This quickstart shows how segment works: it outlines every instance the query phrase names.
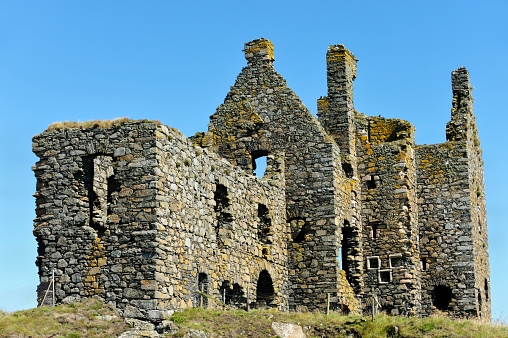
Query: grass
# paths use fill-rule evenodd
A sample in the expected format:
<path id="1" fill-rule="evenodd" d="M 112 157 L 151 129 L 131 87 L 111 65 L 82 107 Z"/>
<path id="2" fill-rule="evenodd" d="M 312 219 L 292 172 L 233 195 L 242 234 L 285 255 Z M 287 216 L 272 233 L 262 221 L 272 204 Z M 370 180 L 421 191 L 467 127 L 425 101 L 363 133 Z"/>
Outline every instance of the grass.
<path id="1" fill-rule="evenodd" d="M 427 318 L 405 317 L 397 317 L 379 314 L 373 322 L 368 317 L 354 316 L 345 316 L 334 313 L 328 316 L 320 313 L 300 313 L 294 312 L 284 313 L 274 310 L 255 310 L 248 312 L 239 310 L 235 311 L 205 310 L 193 308 L 176 314 L 171 318 L 182 329 L 173 337 L 182 337 L 191 329 L 197 329 L 210 333 L 211 337 L 276 337 L 275 333 L 271 327 L 271 323 L 275 321 L 296 324 L 302 326 L 308 337 L 403 337 L 508 337 L 508 327 L 501 325 L 496 325 L 478 320 L 450 319 L 442 315 L 431 316 Z M 391 334 L 398 331 L 399 336 Z"/>
<path id="2" fill-rule="evenodd" d="M 378 315 L 373 322 L 370 318 L 356 315 L 344 316 L 334 312 L 328 316 L 320 313 L 282 312 L 272 309 L 245 311 L 241 310 L 223 311 L 219 309 L 204 309 L 194 308 L 173 314 L 171 319 L 180 329 L 177 333 L 165 337 L 182 337 L 191 329 L 201 330 L 209 333 L 211 337 L 277 337 L 271 326 L 274 321 L 300 325 L 308 337 L 459 337 L 508 337 L 508 326 L 501 324 L 493 324 L 476 320 L 450 319 L 441 314 L 425 318 L 388 316 L 383 314 Z M 10 313 L 0 312 L 0 337 L 14 336 L 19 337 L 66 337 L 70 338 L 99 337 L 114 337 L 130 329 L 121 318 L 115 317 L 109 321 L 100 318 L 105 315 L 118 316 L 113 308 L 93 298 L 80 303 L 50 307 L 44 307 Z"/>
<path id="3" fill-rule="evenodd" d="M 128 330 L 129 328 L 111 306 L 105 305 L 95 299 L 88 299 L 82 303 L 78 303 L 53 307 L 42 307 L 10 313 L 0 312 L 0 337 L 20 336 L 21 337 L 66 337 L 70 338 L 99 337 L 115 337 Z M 109 321 L 99 318 L 106 315 L 117 316 Z"/>
<path id="4" fill-rule="evenodd" d="M 130 122 L 150 122 L 154 123 L 161 124 L 160 121 L 154 120 L 132 120 L 126 117 L 121 118 L 117 118 L 112 120 L 92 120 L 84 122 L 76 122 L 70 121 L 60 122 L 56 122 L 50 125 L 47 129 L 47 131 L 62 129 L 73 128 L 78 128 L 82 129 L 95 127 L 104 128 L 109 128 L 114 126 L 118 126 L 123 123 Z"/>

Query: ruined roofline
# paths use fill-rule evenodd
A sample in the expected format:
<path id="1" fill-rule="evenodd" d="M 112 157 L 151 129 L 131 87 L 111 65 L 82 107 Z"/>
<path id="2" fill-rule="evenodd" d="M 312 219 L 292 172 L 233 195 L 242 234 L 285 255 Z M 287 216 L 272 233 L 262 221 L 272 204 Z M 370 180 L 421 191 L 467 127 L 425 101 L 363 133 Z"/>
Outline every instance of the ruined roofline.
<path id="1" fill-rule="evenodd" d="M 63 129 L 80 128 L 78 129 L 95 128 L 109 128 L 115 126 L 119 126 L 125 123 L 156 123 L 158 126 L 163 124 L 158 120 L 139 119 L 137 120 L 130 119 L 127 117 L 122 117 L 120 118 L 115 118 L 111 120 L 92 120 L 81 122 L 72 121 L 56 122 L 52 123 L 44 132 Z"/>

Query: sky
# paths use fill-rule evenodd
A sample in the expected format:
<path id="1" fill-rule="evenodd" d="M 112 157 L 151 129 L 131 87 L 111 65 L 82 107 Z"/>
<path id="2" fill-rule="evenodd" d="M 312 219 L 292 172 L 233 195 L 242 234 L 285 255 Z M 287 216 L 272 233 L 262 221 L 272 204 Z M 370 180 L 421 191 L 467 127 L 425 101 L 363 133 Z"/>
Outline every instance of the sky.
<path id="1" fill-rule="evenodd" d="M 0 215 L 0 308 L 9 311 L 36 306 L 37 269 L 35 265 L 37 244 L 32 233 L 35 214 L 35 178 L 31 168 L 38 160 L 31 150 L 31 139 L 56 121 L 82 121 L 123 117 L 158 120 L 181 131 L 187 136 L 206 130 L 210 116 L 222 102 L 246 62 L 242 51 L 244 43 L 261 37 L 269 39 L 275 44 L 275 68 L 312 113 L 316 115 L 316 99 L 326 94 L 326 52 L 329 45 L 342 43 L 359 59 L 354 89 L 355 109 L 367 115 L 408 120 L 416 126 L 416 140 L 418 144 L 444 143 L 446 122 L 450 119 L 451 101 L 451 72 L 463 65 L 469 70 L 473 87 L 474 108 L 484 155 L 489 239 L 493 319 L 498 320 L 508 317 L 508 291 L 504 286 L 508 277 L 506 266 L 508 235 L 504 214 L 508 208 L 506 195 L 508 159 L 503 129 L 508 125 L 506 100 L 508 96 L 506 56 L 508 52 L 508 2 L 504 1 L 275 1 L 132 1 L 97 1 L 91 0 L 53 1 L 0 0 Z"/>

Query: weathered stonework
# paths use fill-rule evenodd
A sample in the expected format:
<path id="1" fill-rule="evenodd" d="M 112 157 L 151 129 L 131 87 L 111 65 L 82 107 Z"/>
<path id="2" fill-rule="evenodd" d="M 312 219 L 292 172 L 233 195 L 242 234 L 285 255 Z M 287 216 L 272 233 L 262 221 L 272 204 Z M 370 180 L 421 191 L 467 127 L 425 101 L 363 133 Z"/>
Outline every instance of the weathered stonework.
<path id="1" fill-rule="evenodd" d="M 245 44 L 246 65 L 223 103 L 210 118 L 209 130 L 189 138 L 155 121 L 124 121 L 95 126 L 63 125 L 33 137 L 33 150 L 40 159 L 33 169 L 37 178 L 35 233 L 39 244 L 40 299 L 53 270 L 56 276 L 55 297 L 58 302 L 98 295 L 130 317 L 159 322 L 171 315 L 171 311 L 196 306 L 217 306 L 200 291 L 236 307 L 274 306 L 282 310 L 326 310 L 328 298 L 332 309 L 347 311 L 362 311 L 375 291 L 387 313 L 410 315 L 428 315 L 438 309 L 454 314 L 490 317 L 489 271 L 483 169 L 468 74 L 464 68 L 452 72 L 453 98 L 452 120 L 447 126 L 447 143 L 421 146 L 414 144 L 415 128 L 407 121 L 366 116 L 353 110 L 353 81 L 356 76 L 356 57 L 341 45 L 331 46 L 327 54 L 328 94 L 318 100 L 318 119 L 311 114 L 273 67 L 274 55 L 272 42 L 261 38 Z M 267 157 L 267 167 L 263 179 L 253 175 L 258 157 Z"/>

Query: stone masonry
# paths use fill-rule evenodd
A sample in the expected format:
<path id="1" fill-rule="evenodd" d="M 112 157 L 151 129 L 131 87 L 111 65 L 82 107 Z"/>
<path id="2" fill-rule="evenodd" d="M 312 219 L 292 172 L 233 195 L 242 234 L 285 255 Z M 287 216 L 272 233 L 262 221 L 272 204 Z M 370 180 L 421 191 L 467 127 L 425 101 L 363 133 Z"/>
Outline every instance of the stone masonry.
<path id="1" fill-rule="evenodd" d="M 169 317 L 173 311 L 196 306 L 221 306 L 213 298 L 234 307 L 276 307 L 282 310 L 326 310 L 328 298 L 333 310 L 364 312 L 374 292 L 381 301 L 382 309 L 391 314 L 427 316 L 439 309 L 455 316 L 476 316 L 490 318 L 490 281 L 482 153 L 472 107 L 472 97 L 468 71 L 462 67 L 452 73 L 452 117 L 446 128 L 447 142 L 434 145 L 415 145 L 415 127 L 404 120 L 369 117 L 353 110 L 353 82 L 356 77 L 357 58 L 342 45 L 330 46 L 327 55 L 328 94 L 318 100 L 318 118 L 311 114 L 274 68 L 274 49 L 270 40 L 260 39 L 244 44 L 247 64 L 210 120 L 209 129 L 188 139 L 182 134 L 155 121 L 118 120 L 79 124 L 73 123 L 54 124 L 33 139 L 33 150 L 40 159 L 33 168 L 37 179 L 35 235 L 39 244 L 37 261 L 41 283 L 38 290 L 40 302 L 54 271 L 56 302 L 74 301 L 97 295 L 123 312 L 123 316 L 159 322 Z M 266 171 L 261 179 L 252 173 L 261 157 L 266 159 Z"/>

